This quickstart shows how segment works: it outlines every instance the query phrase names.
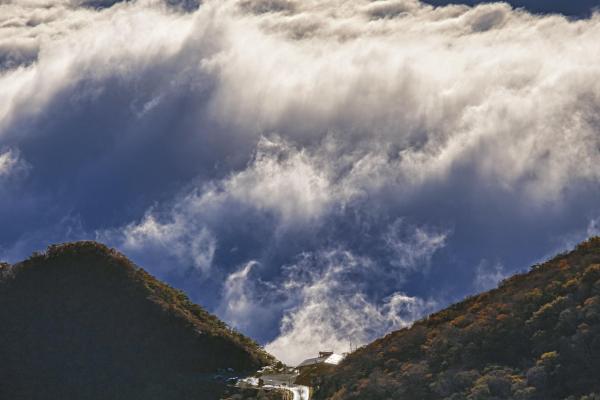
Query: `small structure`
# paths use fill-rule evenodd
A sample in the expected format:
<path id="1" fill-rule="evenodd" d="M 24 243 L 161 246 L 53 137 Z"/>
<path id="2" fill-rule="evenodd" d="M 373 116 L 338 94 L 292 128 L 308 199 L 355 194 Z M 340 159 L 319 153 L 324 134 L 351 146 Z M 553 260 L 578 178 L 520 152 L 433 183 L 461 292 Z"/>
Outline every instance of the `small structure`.
<path id="1" fill-rule="evenodd" d="M 300 373 L 305 367 L 310 367 L 317 364 L 322 364 L 337 365 L 341 362 L 344 357 L 343 355 L 337 354 L 332 351 L 320 351 L 318 357 L 306 359 L 296 367 Z"/>

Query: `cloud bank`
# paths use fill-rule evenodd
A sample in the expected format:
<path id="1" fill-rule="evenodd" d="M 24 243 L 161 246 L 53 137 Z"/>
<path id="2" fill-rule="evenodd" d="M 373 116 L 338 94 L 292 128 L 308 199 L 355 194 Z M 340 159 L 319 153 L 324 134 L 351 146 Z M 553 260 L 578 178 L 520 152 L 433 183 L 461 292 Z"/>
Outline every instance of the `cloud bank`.
<path id="1" fill-rule="evenodd" d="M 321 346 L 342 352 L 404 325 L 437 307 L 484 288 L 562 245 L 563 238 L 584 238 L 600 215 L 598 203 L 600 171 L 600 69 L 597 65 L 600 14 L 576 21 L 559 15 L 534 15 L 504 3 L 436 7 L 414 0 L 349 1 L 281 0 L 135 1 L 3 0 L 0 9 L 0 256 L 13 261 L 54 241 L 97 238 L 121 249 L 156 275 L 189 292 L 194 299 L 263 343 L 284 361 L 296 362 Z"/>

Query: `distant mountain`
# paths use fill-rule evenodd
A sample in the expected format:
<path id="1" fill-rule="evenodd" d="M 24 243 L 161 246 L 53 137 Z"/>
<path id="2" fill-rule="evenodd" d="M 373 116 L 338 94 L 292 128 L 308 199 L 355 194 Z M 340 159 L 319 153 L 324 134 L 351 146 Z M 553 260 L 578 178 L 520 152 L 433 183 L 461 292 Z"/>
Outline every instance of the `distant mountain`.
<path id="1" fill-rule="evenodd" d="M 275 360 L 251 340 L 231 329 L 218 319 L 190 301 L 183 293 L 160 282 L 117 252 L 95 242 L 80 242 L 50 247 L 46 253 L 36 255 L 14 266 L 0 264 L 0 399 L 100 399 L 105 400 L 168 399 L 219 399 L 224 387 L 219 378 L 257 369 Z"/>
<path id="2" fill-rule="evenodd" d="M 503 282 L 499 288 L 467 299 L 414 324 L 411 328 L 392 333 L 351 354 L 331 373 L 317 381 L 318 389 L 314 399 L 350 400 L 388 399 L 399 400 L 527 400 L 600 400 L 600 238 L 594 238 L 578 246 L 575 251 L 560 255 L 548 262 L 533 267 L 529 273 L 515 276 Z"/>

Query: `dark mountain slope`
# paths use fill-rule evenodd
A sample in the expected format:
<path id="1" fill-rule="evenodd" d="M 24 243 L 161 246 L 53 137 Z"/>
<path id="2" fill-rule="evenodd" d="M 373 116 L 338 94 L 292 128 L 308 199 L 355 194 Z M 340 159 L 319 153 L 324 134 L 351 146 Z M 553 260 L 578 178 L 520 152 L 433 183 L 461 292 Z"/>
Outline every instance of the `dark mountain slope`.
<path id="1" fill-rule="evenodd" d="M 94 242 L 82 242 L 50 247 L 45 254 L 37 255 L 19 264 L 0 267 L 0 399 L 218 399 L 223 386 L 212 377 L 218 370 L 231 368 L 237 371 L 254 370 L 274 360 L 249 339 L 234 331 L 198 306 L 191 303 L 184 294 L 160 282 L 115 251 Z"/>
<path id="2" fill-rule="evenodd" d="M 498 289 L 470 298 L 416 323 L 410 328 L 394 332 L 349 355 L 330 376 L 321 381 L 315 399 L 374 399 L 415 400 L 441 399 L 450 400 L 509 400 L 600 399 L 600 382 L 600 238 L 595 238 L 578 246 L 575 251 L 561 255 L 546 263 L 533 267 L 529 273 L 515 276 L 503 282 Z"/>

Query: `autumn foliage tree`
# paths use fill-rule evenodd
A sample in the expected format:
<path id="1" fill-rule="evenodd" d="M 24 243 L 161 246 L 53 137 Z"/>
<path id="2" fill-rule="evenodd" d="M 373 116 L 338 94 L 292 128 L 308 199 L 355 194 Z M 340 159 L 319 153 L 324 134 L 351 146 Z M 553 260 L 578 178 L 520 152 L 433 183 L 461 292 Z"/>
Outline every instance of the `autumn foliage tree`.
<path id="1" fill-rule="evenodd" d="M 315 399 L 356 400 L 384 399 L 403 400 L 600 400 L 600 276 L 600 238 L 592 238 L 569 253 L 560 255 L 544 264 L 534 266 L 529 273 L 518 275 L 504 281 L 497 289 L 472 297 L 417 322 L 411 327 L 390 334 L 352 353 L 329 375 L 323 378 L 315 394 Z"/>

